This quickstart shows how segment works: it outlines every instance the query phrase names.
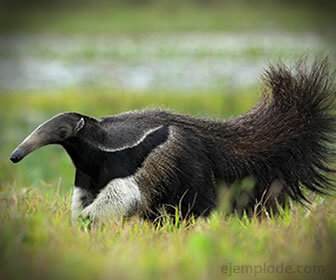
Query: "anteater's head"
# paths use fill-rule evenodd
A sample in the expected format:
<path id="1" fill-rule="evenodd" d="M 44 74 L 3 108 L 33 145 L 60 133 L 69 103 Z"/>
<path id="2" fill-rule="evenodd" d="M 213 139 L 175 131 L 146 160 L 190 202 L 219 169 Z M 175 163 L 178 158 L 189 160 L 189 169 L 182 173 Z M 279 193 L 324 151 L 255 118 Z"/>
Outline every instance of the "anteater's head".
<path id="1" fill-rule="evenodd" d="M 57 115 L 39 126 L 17 147 L 10 156 L 10 160 L 15 163 L 19 162 L 27 155 L 33 151 L 43 146 L 50 144 L 61 144 L 67 139 L 74 136 L 84 127 L 85 123 L 84 118 L 82 115 L 75 113 L 64 113 Z"/>

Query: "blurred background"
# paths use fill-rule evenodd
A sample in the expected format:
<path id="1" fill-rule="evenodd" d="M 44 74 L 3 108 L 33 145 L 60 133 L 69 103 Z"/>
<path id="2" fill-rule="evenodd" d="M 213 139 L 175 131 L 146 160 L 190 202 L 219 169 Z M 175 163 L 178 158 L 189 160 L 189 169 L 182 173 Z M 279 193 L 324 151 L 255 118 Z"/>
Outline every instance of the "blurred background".
<path id="1" fill-rule="evenodd" d="M 289 64 L 306 55 L 309 60 L 327 55 L 335 66 L 335 52 L 334 47 L 336 39 L 335 4 L 331 1 L 231 0 L 111 0 L 80 0 L 34 1 L 1 1 L 0 24 L 0 134 L 1 147 L 0 174 L 1 184 L 10 184 L 14 182 L 21 186 L 59 186 L 61 190 L 70 190 L 73 178 L 73 169 L 67 155 L 57 147 L 47 147 L 29 156 L 19 165 L 15 167 L 8 162 L 9 153 L 41 122 L 62 111 L 77 111 L 97 117 L 150 106 L 168 107 L 179 112 L 202 116 L 226 118 L 243 112 L 256 102 L 260 88 L 260 74 L 267 65 L 281 60 Z"/>

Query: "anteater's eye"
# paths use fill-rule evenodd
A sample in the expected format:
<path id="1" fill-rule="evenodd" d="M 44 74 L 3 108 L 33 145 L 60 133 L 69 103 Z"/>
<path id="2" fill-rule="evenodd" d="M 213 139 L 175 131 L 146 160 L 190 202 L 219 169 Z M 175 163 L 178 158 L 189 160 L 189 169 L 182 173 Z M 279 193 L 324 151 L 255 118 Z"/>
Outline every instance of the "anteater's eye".
<path id="1" fill-rule="evenodd" d="M 63 127 L 58 130 L 58 135 L 59 133 L 60 138 L 65 138 L 67 134 L 67 129 Z"/>

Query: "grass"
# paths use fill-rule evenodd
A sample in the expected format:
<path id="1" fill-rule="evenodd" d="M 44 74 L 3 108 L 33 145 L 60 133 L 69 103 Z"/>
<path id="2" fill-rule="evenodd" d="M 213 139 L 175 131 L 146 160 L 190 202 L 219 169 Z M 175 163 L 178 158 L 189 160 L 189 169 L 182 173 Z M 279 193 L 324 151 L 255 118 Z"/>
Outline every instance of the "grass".
<path id="1" fill-rule="evenodd" d="M 12 149 L 40 122 L 61 111 L 73 110 L 95 116 L 99 116 L 156 105 L 168 107 L 180 112 L 220 118 L 226 118 L 244 111 L 257 101 L 257 87 L 230 93 L 201 92 L 190 95 L 164 92 L 139 94 L 94 89 L 85 91 L 67 90 L 56 93 L 34 92 L 2 93 L 0 97 L 1 127 L 2 133 L 0 189 L 0 279 L 222 279 L 231 278 L 235 279 L 286 278 L 307 279 L 326 278 L 335 272 L 333 263 L 336 251 L 336 198 L 309 195 L 313 203 L 309 209 L 299 205 L 293 205 L 292 209 L 285 209 L 278 217 L 268 216 L 261 220 L 255 217 L 238 217 L 234 215 L 224 215 L 221 205 L 208 219 L 192 220 L 188 223 L 175 223 L 168 217 L 160 227 L 134 217 L 129 220 L 104 225 L 89 231 L 84 224 L 70 224 L 70 210 L 71 188 L 74 170 L 66 153 L 56 147 L 47 147 L 35 152 L 18 165 L 13 166 L 7 159 Z M 271 272 L 276 266 L 281 272 L 281 266 L 292 268 L 292 273 Z M 311 273 L 299 273 L 297 269 L 305 269 Z M 269 273 L 260 272 L 265 265 Z"/>
<path id="2" fill-rule="evenodd" d="M 225 271 L 225 266 L 252 266 L 250 273 L 234 273 L 232 279 L 251 279 L 269 277 L 280 279 L 292 276 L 287 273 L 272 273 L 264 274 L 259 272 L 259 266 L 290 266 L 295 272 L 300 265 L 312 273 L 295 273 L 295 279 L 322 279 L 335 272 L 332 264 L 335 254 L 336 215 L 334 209 L 336 205 L 335 199 L 324 199 L 316 197 L 311 209 L 305 209 L 296 205 L 292 210 L 285 210 L 282 217 L 265 218 L 261 222 L 256 218 L 240 219 L 236 216 L 224 217 L 218 210 L 207 220 L 198 219 L 187 225 L 176 226 L 169 219 L 160 227 L 134 217 L 130 220 L 119 224 L 109 224 L 88 231 L 78 225 L 71 225 L 69 209 L 71 190 L 64 195 L 56 193 L 41 192 L 34 189 L 22 189 L 11 186 L 2 190 L 1 205 L 1 217 L 0 254 L 1 266 L 0 275 L 1 279 L 158 279 L 222 279 L 230 276 Z"/>

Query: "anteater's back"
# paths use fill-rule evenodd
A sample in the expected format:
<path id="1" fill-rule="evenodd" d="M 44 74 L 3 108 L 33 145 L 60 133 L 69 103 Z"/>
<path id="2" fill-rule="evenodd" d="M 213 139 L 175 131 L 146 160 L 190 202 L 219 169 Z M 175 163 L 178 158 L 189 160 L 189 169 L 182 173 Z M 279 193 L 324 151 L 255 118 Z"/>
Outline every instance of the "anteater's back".
<path id="1" fill-rule="evenodd" d="M 304 188 L 319 193 L 324 193 L 333 188 L 331 177 L 333 171 L 331 167 L 334 151 L 332 146 L 335 139 L 336 121 L 333 111 L 335 103 L 335 89 L 333 85 L 333 76 L 329 73 L 327 59 L 320 62 L 316 62 L 309 68 L 305 62 L 301 62 L 291 69 L 282 64 L 270 67 L 263 75 L 264 88 L 261 99 L 254 107 L 244 114 L 224 122 L 193 118 L 188 116 L 175 114 L 161 110 L 151 110 L 134 113 L 138 123 L 175 125 L 200 138 L 211 161 L 211 169 L 217 182 L 229 183 L 248 177 L 255 183 L 253 190 L 247 193 L 249 197 L 247 207 L 251 207 L 258 201 L 270 199 L 269 205 L 273 204 L 274 188 L 277 197 L 283 199 L 288 196 L 295 200 L 302 201 L 306 200 L 303 192 Z M 193 147 L 195 154 L 198 147 Z"/>

